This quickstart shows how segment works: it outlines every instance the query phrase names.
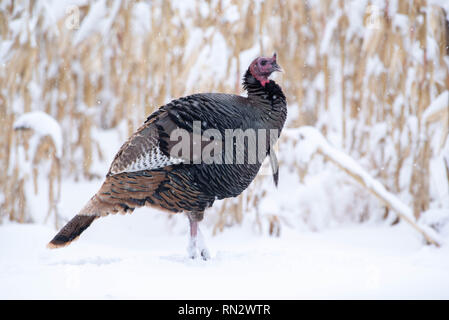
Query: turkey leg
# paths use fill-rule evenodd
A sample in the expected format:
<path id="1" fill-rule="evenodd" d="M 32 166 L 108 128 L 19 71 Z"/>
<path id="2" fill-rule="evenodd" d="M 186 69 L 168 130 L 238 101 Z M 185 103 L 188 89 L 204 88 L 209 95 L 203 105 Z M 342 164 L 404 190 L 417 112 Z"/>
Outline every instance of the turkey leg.
<path id="1" fill-rule="evenodd" d="M 190 226 L 190 236 L 188 248 L 188 254 L 191 259 L 195 259 L 197 256 L 197 251 L 199 251 L 201 256 L 203 260 L 207 260 L 211 257 L 205 244 L 203 236 L 199 228 L 198 224 L 202 219 L 204 213 L 189 213 L 188 215 Z"/>

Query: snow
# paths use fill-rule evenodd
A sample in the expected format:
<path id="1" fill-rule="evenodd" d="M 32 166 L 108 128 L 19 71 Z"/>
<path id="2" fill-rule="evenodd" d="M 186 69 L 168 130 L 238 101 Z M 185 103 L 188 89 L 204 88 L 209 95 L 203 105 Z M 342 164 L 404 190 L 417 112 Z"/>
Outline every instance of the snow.
<path id="1" fill-rule="evenodd" d="M 385 73 L 385 68 L 382 62 L 377 55 L 373 57 L 368 59 L 368 62 L 366 67 L 367 69 L 365 75 L 367 77 L 371 75 L 378 76 L 380 76 L 384 71 Z"/>
<path id="2" fill-rule="evenodd" d="M 447 90 L 443 92 L 438 96 L 438 97 L 433 100 L 429 106 L 424 112 L 422 117 L 424 122 L 426 122 L 431 116 L 444 110 L 449 108 L 449 91 Z"/>
<path id="3" fill-rule="evenodd" d="M 428 0 L 428 4 L 431 5 L 439 6 L 443 8 L 445 10 L 446 14 L 446 19 L 449 20 L 449 1 L 445 0 Z"/>
<path id="4" fill-rule="evenodd" d="M 432 190 L 442 199 L 446 199 L 445 203 L 449 203 L 449 191 L 448 174 L 446 170 L 445 162 L 443 154 L 442 154 L 436 158 L 430 160 L 430 167 L 429 165 L 430 171 L 431 183 L 430 187 L 436 190 Z"/>
<path id="5" fill-rule="evenodd" d="M 449 228 L 449 210 L 447 209 L 429 209 L 423 214 L 421 219 L 420 220 L 424 223 L 428 225 L 431 225 L 436 228 L 439 232 L 444 233 L 446 233 L 448 228 Z M 446 229 L 447 230 L 442 230 L 442 229 Z"/>
<path id="6" fill-rule="evenodd" d="M 320 55 L 325 55 L 328 51 L 329 53 L 329 48 L 332 38 L 334 32 L 338 26 L 338 22 L 340 18 L 342 13 L 341 10 L 338 10 L 333 17 L 328 23 L 326 26 L 320 47 Z"/>
<path id="7" fill-rule="evenodd" d="M 62 148 L 63 144 L 62 137 L 62 131 L 60 126 L 58 122 L 52 117 L 46 113 L 41 111 L 33 111 L 22 115 L 15 121 L 14 125 L 14 129 L 31 129 L 35 131 L 40 137 L 50 136 L 54 143 L 56 150 L 56 155 L 59 159 L 62 155 Z"/>
<path id="8" fill-rule="evenodd" d="M 236 23 L 240 18 L 240 14 L 238 10 L 236 5 L 229 5 L 225 7 L 223 14 L 223 18 L 226 22 L 227 21 L 232 24 L 232 23 Z"/>
<path id="9" fill-rule="evenodd" d="M 406 35 L 409 31 L 410 29 L 409 25 L 410 23 L 408 18 L 409 17 L 403 14 L 396 13 L 393 17 L 392 20 L 393 28 L 398 28 L 400 31 L 402 35 Z"/>
<path id="10" fill-rule="evenodd" d="M 287 131 L 290 136 L 299 136 L 300 138 L 297 148 L 304 152 L 305 160 L 309 161 L 311 156 L 318 151 L 319 151 L 349 172 L 361 179 L 364 185 L 383 200 L 397 213 L 420 232 L 424 231 L 430 238 L 438 243 L 443 242 L 432 228 L 421 223 L 416 222 L 411 209 L 395 195 L 387 190 L 380 182 L 376 180 L 353 159 L 343 152 L 330 145 L 321 134 L 319 131 L 312 127 L 305 126 L 298 129 L 291 129 Z"/>
<path id="11" fill-rule="evenodd" d="M 0 44 L 0 60 L 2 63 L 3 65 L 8 59 L 8 55 L 13 44 L 13 41 L 11 40 L 3 40 Z"/>
<path id="12" fill-rule="evenodd" d="M 112 216 L 98 220 L 87 230 L 81 239 L 64 249 L 52 250 L 46 249 L 45 245 L 55 232 L 52 228 L 36 225 L 7 224 L 0 227 L 0 299 L 213 299 L 350 299 L 380 298 L 384 299 L 449 298 L 449 278 L 447 272 L 449 265 L 449 249 L 424 246 L 415 232 L 401 224 L 394 227 L 374 225 L 352 226 L 317 233 L 286 230 L 280 238 L 260 237 L 243 228 L 235 228 L 212 238 L 208 229 L 203 229 L 212 257 L 210 261 L 190 260 L 186 256 L 187 236 L 187 218 L 180 216 L 174 217 L 185 225 L 183 232 L 174 231 L 168 227 L 162 213 L 142 209 L 129 216 Z"/>
<path id="13" fill-rule="evenodd" d="M 197 61 L 192 68 L 196 72 L 191 72 L 188 77 L 186 83 L 186 92 L 194 92 L 194 87 L 198 85 L 197 83 L 202 79 L 206 73 L 210 76 L 206 79 L 224 79 L 227 71 L 225 65 L 220 63 L 216 63 L 216 61 L 225 61 L 229 55 L 229 49 L 223 36 L 220 32 L 215 32 L 214 28 L 209 28 L 204 34 L 204 38 L 210 38 L 210 44 L 205 45 L 203 49 L 199 53 Z M 192 45 L 197 46 L 199 41 L 202 41 L 197 30 L 192 33 L 191 43 L 187 48 L 192 48 Z"/>
<path id="14" fill-rule="evenodd" d="M 149 31 L 151 27 L 151 12 L 150 5 L 146 3 L 142 2 L 138 2 L 132 7 L 134 19 L 132 20 L 133 26 L 133 32 L 136 34 L 140 34 L 142 35 Z"/>
<path id="15" fill-rule="evenodd" d="M 86 37 L 94 32 L 99 31 L 102 25 L 99 21 L 103 22 L 103 19 L 106 13 L 106 5 L 105 0 L 101 0 L 94 3 L 92 8 L 84 19 L 83 22 L 74 37 L 73 40 L 74 45 L 81 43 Z"/>

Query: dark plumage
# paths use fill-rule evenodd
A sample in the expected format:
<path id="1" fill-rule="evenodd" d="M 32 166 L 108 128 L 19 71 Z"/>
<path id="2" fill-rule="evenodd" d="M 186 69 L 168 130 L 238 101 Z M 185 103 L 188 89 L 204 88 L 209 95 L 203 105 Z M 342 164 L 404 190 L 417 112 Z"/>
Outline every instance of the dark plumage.
<path id="1" fill-rule="evenodd" d="M 61 230 L 49 244 L 51 248 L 65 246 L 75 239 L 98 217 L 109 214 L 132 212 L 135 208 L 147 205 L 171 212 L 187 212 L 190 221 L 191 231 L 190 256 L 196 256 L 197 245 L 203 258 L 208 259 L 207 250 L 202 242 L 197 244 L 198 223 L 203 217 L 204 210 L 212 205 L 216 199 L 220 199 L 237 196 L 246 189 L 256 176 L 265 157 L 270 154 L 274 178 L 277 185 L 277 161 L 274 153 L 270 153 L 270 149 L 278 138 L 286 119 L 286 99 L 280 87 L 273 81 L 268 79 L 271 73 L 280 70 L 275 55 L 271 58 L 259 57 L 252 62 L 244 77 L 243 86 L 248 93 L 248 97 L 229 94 L 211 93 L 196 94 L 174 100 L 160 108 L 148 117 L 144 124 L 137 130 L 119 150 L 112 163 L 103 185 L 80 212 Z M 178 153 L 181 140 L 170 137 L 180 129 L 188 136 L 183 142 L 187 141 L 185 153 Z M 236 129 L 246 130 L 258 133 L 253 136 L 248 135 L 246 139 L 238 140 L 240 136 L 232 137 Z M 220 153 L 212 147 L 218 145 L 222 147 Z M 243 154 L 245 162 L 237 162 Z M 254 152 L 260 153 L 262 157 L 254 157 Z M 243 142 L 243 147 L 238 150 L 239 142 Z M 269 130 L 276 130 L 271 138 Z M 233 152 L 226 152 L 234 148 Z"/>

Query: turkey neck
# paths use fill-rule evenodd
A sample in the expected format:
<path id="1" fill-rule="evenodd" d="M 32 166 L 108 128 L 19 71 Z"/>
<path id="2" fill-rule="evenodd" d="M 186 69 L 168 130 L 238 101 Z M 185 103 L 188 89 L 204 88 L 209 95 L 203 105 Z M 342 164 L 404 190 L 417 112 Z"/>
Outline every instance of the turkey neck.
<path id="1" fill-rule="evenodd" d="M 277 128 L 282 129 L 285 122 L 287 113 L 286 104 L 286 98 L 281 88 L 272 79 L 262 87 L 260 82 L 253 76 L 248 68 L 243 79 L 243 88 L 247 91 L 250 104 L 254 106 L 264 115 L 263 120 L 270 125 L 271 128 Z"/>

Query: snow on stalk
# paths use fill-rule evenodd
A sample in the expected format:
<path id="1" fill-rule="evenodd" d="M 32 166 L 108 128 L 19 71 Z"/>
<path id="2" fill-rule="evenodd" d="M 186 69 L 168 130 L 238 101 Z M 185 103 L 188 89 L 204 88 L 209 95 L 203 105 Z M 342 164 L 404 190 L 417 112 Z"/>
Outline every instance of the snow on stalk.
<path id="1" fill-rule="evenodd" d="M 285 134 L 297 139 L 299 138 L 297 148 L 299 148 L 301 155 L 303 161 L 309 161 L 313 154 L 319 153 L 334 163 L 377 197 L 397 213 L 398 216 L 408 223 L 422 235 L 428 243 L 440 246 L 441 241 L 435 231 L 429 227 L 417 222 L 410 207 L 405 204 L 396 196 L 387 190 L 380 182 L 375 179 L 353 159 L 343 152 L 330 145 L 319 131 L 312 127 L 304 126 L 297 129 L 286 130 Z"/>
<path id="2" fill-rule="evenodd" d="M 445 114 L 448 112 L 449 106 L 449 91 L 447 90 L 446 90 L 436 97 L 424 112 L 422 116 L 423 122 L 427 123 L 435 121 L 446 118 Z"/>
<path id="3" fill-rule="evenodd" d="M 62 153 L 63 145 L 62 130 L 58 122 L 52 117 L 46 113 L 39 111 L 36 111 L 22 114 L 14 123 L 14 130 L 27 129 L 32 129 L 38 135 L 40 139 L 45 136 L 49 136 L 54 144 L 57 158 L 62 158 Z"/>
<path id="4" fill-rule="evenodd" d="M 21 150 L 17 157 L 14 171 L 19 172 L 20 176 L 19 182 L 24 188 L 24 192 L 27 196 L 27 204 L 21 198 L 22 206 L 27 206 L 29 217 L 34 222 L 46 223 L 54 212 L 54 226 L 59 227 L 58 218 L 61 190 L 61 159 L 63 152 L 63 140 L 62 129 L 58 122 L 52 117 L 46 113 L 41 111 L 34 111 L 23 114 L 14 122 L 13 127 L 15 131 L 32 130 L 32 135 L 24 139 L 28 141 L 24 144 L 23 135 L 19 143 L 23 143 Z M 43 206 L 35 204 L 42 202 L 40 195 L 48 191 L 48 208 L 46 217 L 42 216 Z M 43 167 L 41 162 L 50 159 L 48 168 Z M 45 173 L 47 179 L 39 181 L 39 176 Z M 29 183 L 28 177 L 33 177 L 33 184 Z M 45 191 L 39 191 L 38 184 L 43 187 Z M 22 214 L 19 221 L 23 222 L 25 218 Z"/>

